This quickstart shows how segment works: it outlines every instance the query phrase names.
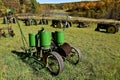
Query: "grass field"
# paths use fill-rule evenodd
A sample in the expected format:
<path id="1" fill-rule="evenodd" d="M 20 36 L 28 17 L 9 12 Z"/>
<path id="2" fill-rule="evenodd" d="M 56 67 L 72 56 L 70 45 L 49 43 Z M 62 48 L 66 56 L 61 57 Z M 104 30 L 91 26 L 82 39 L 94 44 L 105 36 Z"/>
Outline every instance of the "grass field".
<path id="1" fill-rule="evenodd" d="M 100 32 L 95 32 L 94 30 L 97 24 L 91 23 L 91 26 L 87 28 L 76 28 L 76 26 L 74 24 L 72 27 L 65 30 L 65 41 L 72 45 L 73 45 L 80 49 L 83 57 L 81 62 L 77 65 L 75 66 L 71 64 L 67 61 L 64 62 L 64 69 L 62 73 L 57 76 L 52 76 L 46 68 L 42 68 L 40 65 L 36 64 L 31 64 L 31 61 L 24 61 L 17 55 L 11 52 L 12 50 L 16 50 L 20 49 L 21 46 L 22 48 L 22 44 L 20 32 L 18 27 L 17 24 L 12 24 L 15 34 L 16 34 L 15 37 L 0 38 L 0 80 L 120 80 L 120 30 L 118 33 L 114 34 L 105 33 L 104 31 Z M 21 22 L 20 22 L 22 29 L 27 40 L 28 42 L 28 33 L 37 33 L 37 31 L 43 27 L 48 31 L 51 31 L 62 30 L 57 28 L 52 28 L 52 27 L 47 25 L 29 26 L 23 26 L 25 25 Z M 6 26 L 8 25 L 6 25 L 0 24 L 0 28 Z M 0 23 L 2 23 L 2 20 L 0 20 Z"/>

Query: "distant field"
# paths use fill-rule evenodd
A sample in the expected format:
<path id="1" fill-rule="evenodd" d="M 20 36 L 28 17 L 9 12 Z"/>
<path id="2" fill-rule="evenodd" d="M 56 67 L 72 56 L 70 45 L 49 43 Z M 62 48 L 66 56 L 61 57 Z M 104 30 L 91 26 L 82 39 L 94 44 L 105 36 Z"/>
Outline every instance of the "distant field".
<path id="1" fill-rule="evenodd" d="M 74 22 L 75 21 L 80 21 L 89 22 L 93 22 L 98 23 L 99 22 L 112 23 L 116 23 L 120 24 L 120 21 L 112 19 L 96 19 L 92 18 L 80 17 L 78 15 L 74 16 L 69 16 L 69 12 L 67 12 L 64 10 L 49 10 L 51 11 L 47 10 L 49 11 L 44 10 L 47 12 L 44 13 L 45 17 L 43 18 L 51 20 L 54 19 L 62 19 L 63 20 L 67 18 L 69 20 Z M 28 18 L 26 17 L 30 18 L 41 19 L 44 17 L 42 17 L 43 13 L 42 15 L 40 14 L 33 14 L 27 13 L 29 14 L 18 14 L 18 18 L 21 19 Z M 67 17 L 68 15 L 69 17 L 70 18 Z"/>
<path id="2" fill-rule="evenodd" d="M 114 34 L 105 33 L 105 31 L 99 32 L 94 31 L 96 24 L 91 22 L 90 27 L 86 28 L 77 28 L 76 25 L 71 26 L 73 27 L 68 28 L 64 31 L 65 33 L 65 41 L 69 43 L 71 45 L 73 45 L 80 49 L 82 53 L 83 57 L 82 61 L 77 65 L 75 66 L 71 64 L 67 61 L 64 62 L 64 69 L 62 73 L 57 76 L 52 76 L 46 68 L 42 68 L 40 65 L 36 64 L 31 64 L 31 61 L 24 61 L 17 55 L 11 52 L 12 50 L 16 50 L 20 49 L 21 46 L 22 48 L 22 44 L 20 32 L 18 27 L 17 24 L 12 24 L 15 34 L 16 34 L 15 37 L 11 38 L 12 37 L 4 38 L 0 38 L 0 80 L 119 80 L 120 78 L 120 30 L 118 33 Z M 31 33 L 37 33 L 37 31 L 43 27 L 45 28 L 45 30 L 50 31 L 63 30 L 58 28 L 53 28 L 50 26 L 51 24 L 50 22 L 49 25 L 28 26 L 25 26 L 21 21 L 20 23 L 22 29 L 27 40 L 28 42 L 28 34 Z M 9 25 L 5 25 L 1 24 L 2 22 L 2 20 L 0 20 L 0 28 Z"/>

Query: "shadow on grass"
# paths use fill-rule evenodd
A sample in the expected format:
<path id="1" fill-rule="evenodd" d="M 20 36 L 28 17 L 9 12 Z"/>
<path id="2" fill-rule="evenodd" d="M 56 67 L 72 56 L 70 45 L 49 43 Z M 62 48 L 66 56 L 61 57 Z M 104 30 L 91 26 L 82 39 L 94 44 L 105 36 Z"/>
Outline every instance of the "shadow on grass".
<path id="1" fill-rule="evenodd" d="M 35 53 L 31 56 L 30 54 L 23 52 L 14 50 L 12 51 L 11 52 L 19 57 L 22 61 L 28 65 L 35 71 L 39 71 L 44 68 L 45 68 L 45 66 L 41 61 L 41 60 L 34 55 Z"/>
<path id="2" fill-rule="evenodd" d="M 44 60 L 43 58 L 45 57 L 41 58 L 38 57 L 36 52 L 31 54 L 32 53 L 26 53 L 23 51 L 18 51 L 15 50 L 11 51 L 11 52 L 19 57 L 22 61 L 28 65 L 33 69 L 35 74 L 38 75 L 40 71 L 44 68 L 45 68 L 45 69 L 48 73 L 49 71 L 52 76 L 56 76 L 59 74 L 51 72 L 49 68 L 48 70 L 48 66 L 47 68 Z"/>

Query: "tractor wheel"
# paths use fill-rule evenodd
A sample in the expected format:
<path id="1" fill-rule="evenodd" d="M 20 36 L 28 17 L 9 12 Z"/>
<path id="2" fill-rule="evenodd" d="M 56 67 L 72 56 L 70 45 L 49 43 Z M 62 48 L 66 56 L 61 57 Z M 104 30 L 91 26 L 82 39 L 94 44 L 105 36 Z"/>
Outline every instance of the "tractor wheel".
<path id="1" fill-rule="evenodd" d="M 67 60 L 71 63 L 75 65 L 79 63 L 80 62 L 82 58 L 82 54 L 81 54 L 80 50 L 75 47 L 71 47 L 71 51 L 67 58 Z"/>
<path id="2" fill-rule="evenodd" d="M 28 21 L 26 21 L 26 26 L 30 26 L 30 22 Z"/>
<path id="3" fill-rule="evenodd" d="M 117 27 L 115 26 L 111 26 L 107 28 L 107 32 L 110 33 L 116 33 L 117 31 Z"/>
<path id="4" fill-rule="evenodd" d="M 14 16 L 13 21 L 13 23 L 16 23 L 16 18 Z"/>
<path id="5" fill-rule="evenodd" d="M 37 20 L 34 20 L 34 24 L 37 25 Z"/>
<path id="6" fill-rule="evenodd" d="M 71 28 L 72 26 L 72 22 L 69 22 L 70 26 Z"/>
<path id="7" fill-rule="evenodd" d="M 46 25 L 48 25 L 49 24 L 47 19 L 46 21 Z"/>
<path id="8" fill-rule="evenodd" d="M 95 31 L 100 31 L 100 29 L 98 28 L 96 28 Z"/>
<path id="9" fill-rule="evenodd" d="M 70 23 L 68 21 L 66 27 L 69 28 L 70 27 Z"/>
<path id="10" fill-rule="evenodd" d="M 117 25 L 116 29 L 117 27 L 117 33 L 119 31 L 119 27 Z"/>
<path id="11" fill-rule="evenodd" d="M 57 28 L 63 28 L 63 24 L 60 22 L 57 24 Z"/>
<path id="12" fill-rule="evenodd" d="M 7 17 L 4 17 L 3 20 L 3 24 L 7 24 L 8 22 Z"/>
<path id="13" fill-rule="evenodd" d="M 62 57 L 56 52 L 51 52 L 47 57 L 46 61 L 47 59 L 47 67 L 49 70 L 53 75 L 57 75 L 63 71 L 64 66 Z"/>

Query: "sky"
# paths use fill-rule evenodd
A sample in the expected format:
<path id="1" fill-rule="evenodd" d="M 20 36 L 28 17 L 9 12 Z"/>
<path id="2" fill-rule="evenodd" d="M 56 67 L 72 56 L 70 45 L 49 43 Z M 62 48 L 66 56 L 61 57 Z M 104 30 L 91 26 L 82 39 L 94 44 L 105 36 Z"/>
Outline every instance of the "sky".
<path id="1" fill-rule="evenodd" d="M 82 0 L 38 0 L 36 1 L 42 4 L 45 3 L 59 3 L 70 2 L 74 2 L 78 1 L 77 2 Z"/>
<path id="2" fill-rule="evenodd" d="M 47 3 L 61 3 L 70 2 L 74 2 L 87 1 L 96 1 L 94 0 L 38 0 L 36 1 L 42 4 Z"/>

